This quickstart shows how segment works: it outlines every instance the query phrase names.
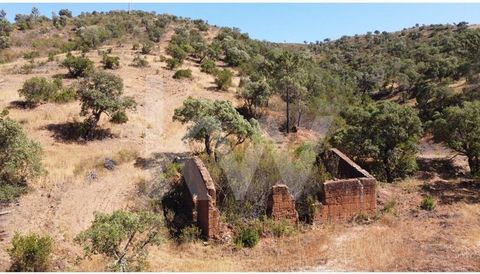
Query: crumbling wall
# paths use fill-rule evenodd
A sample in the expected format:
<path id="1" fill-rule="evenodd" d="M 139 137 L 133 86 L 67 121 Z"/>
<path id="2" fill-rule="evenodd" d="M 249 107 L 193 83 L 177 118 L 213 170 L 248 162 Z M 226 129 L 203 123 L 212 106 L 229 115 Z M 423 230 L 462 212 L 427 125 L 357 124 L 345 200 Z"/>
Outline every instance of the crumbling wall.
<path id="1" fill-rule="evenodd" d="M 196 212 L 195 218 L 197 224 L 202 231 L 203 235 L 209 238 L 215 237 L 219 233 L 220 227 L 219 223 L 220 219 L 219 211 L 216 206 L 216 192 L 213 181 L 208 171 L 201 160 L 197 157 L 193 157 L 185 160 L 182 174 L 187 185 L 192 199 L 193 210 Z M 189 206 L 187 202 L 185 206 Z"/>
<path id="2" fill-rule="evenodd" d="M 274 220 L 285 220 L 295 225 L 298 221 L 298 214 L 295 207 L 295 200 L 291 194 L 289 193 L 288 186 L 281 184 L 277 184 L 272 187 L 272 190 L 269 196 L 267 210 L 267 215 Z"/>
<path id="3" fill-rule="evenodd" d="M 323 184 L 323 191 L 319 198 L 319 202 L 315 206 L 316 210 L 314 222 L 319 223 L 323 223 L 332 220 L 348 220 L 360 213 L 370 214 L 375 212 L 376 206 L 376 179 L 337 149 L 331 149 L 323 155 L 322 159 L 327 170 L 335 179 L 327 181 Z"/>

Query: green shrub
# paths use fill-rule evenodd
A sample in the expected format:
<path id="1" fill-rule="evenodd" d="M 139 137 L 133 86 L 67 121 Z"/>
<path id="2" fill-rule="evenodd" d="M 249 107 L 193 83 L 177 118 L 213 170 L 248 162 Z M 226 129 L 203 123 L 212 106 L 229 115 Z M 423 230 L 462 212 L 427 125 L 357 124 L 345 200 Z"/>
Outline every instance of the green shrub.
<path id="1" fill-rule="evenodd" d="M 128 118 L 127 114 L 123 111 L 116 111 L 112 116 L 110 120 L 113 123 L 118 124 L 122 124 L 128 122 Z"/>
<path id="2" fill-rule="evenodd" d="M 182 61 L 188 56 L 188 52 L 187 52 L 181 47 L 176 44 L 173 44 L 171 42 L 167 48 L 167 52 L 171 57 L 176 59 L 180 61 Z"/>
<path id="3" fill-rule="evenodd" d="M 382 211 L 385 213 L 393 213 L 395 209 L 396 202 L 395 200 L 391 200 L 386 203 L 385 203 L 384 207 Z"/>
<path id="4" fill-rule="evenodd" d="M 77 92 L 76 92 L 75 88 L 71 87 L 67 88 L 64 88 L 60 89 L 52 96 L 51 101 L 57 103 L 61 104 L 64 103 L 68 103 L 76 100 L 77 96 Z"/>
<path id="5" fill-rule="evenodd" d="M 28 188 L 26 186 L 16 185 L 1 184 L 0 187 L 0 203 L 5 204 L 7 204 L 14 201 L 23 194 L 27 192 Z"/>
<path id="6" fill-rule="evenodd" d="M 178 238 L 179 241 L 183 243 L 192 242 L 194 242 L 201 238 L 201 231 L 198 227 L 194 225 L 190 225 L 181 229 L 180 234 Z"/>
<path id="7" fill-rule="evenodd" d="M 46 78 L 42 77 L 33 77 L 24 82 L 22 88 L 18 90 L 19 95 L 25 98 L 26 102 L 30 105 L 34 105 L 46 102 L 50 100 L 61 86 L 61 80 L 54 80 L 53 82 L 49 82 Z"/>
<path id="8" fill-rule="evenodd" d="M 228 89 L 232 84 L 233 72 L 227 69 L 223 69 L 223 70 L 218 71 L 216 75 L 215 82 L 219 89 L 224 90 L 228 90 Z"/>
<path id="9" fill-rule="evenodd" d="M 132 46 L 132 50 L 138 50 L 139 48 L 139 44 L 138 43 L 134 43 Z"/>
<path id="10" fill-rule="evenodd" d="M 120 64 L 120 58 L 117 56 L 110 56 L 106 54 L 104 54 L 101 62 L 103 65 L 104 69 L 115 69 L 119 68 Z"/>
<path id="11" fill-rule="evenodd" d="M 426 196 L 422 201 L 420 207 L 425 210 L 430 211 L 434 210 L 436 206 L 436 203 L 433 197 L 431 196 Z"/>
<path id="12" fill-rule="evenodd" d="M 153 42 L 148 40 L 143 43 L 142 44 L 142 48 L 141 53 L 144 54 L 150 54 L 153 48 L 154 44 Z"/>
<path id="13" fill-rule="evenodd" d="M 29 140 L 22 127 L 16 122 L 8 118 L 0 118 L 0 151 L 2 151 L 2 155 L 0 158 L 0 186 L 10 185 L 13 186 L 26 186 L 28 181 L 40 175 L 43 170 L 41 163 L 41 148 L 39 144 L 33 141 Z M 6 189 L 5 193 L 12 193 L 11 189 Z"/>
<path id="14" fill-rule="evenodd" d="M 33 61 L 36 58 L 40 57 L 40 53 L 37 51 L 31 51 L 26 53 L 25 53 L 23 57 L 25 57 L 23 58 L 29 60 Z"/>
<path id="15" fill-rule="evenodd" d="M 63 66 L 67 67 L 70 76 L 74 78 L 80 77 L 84 77 L 88 75 L 93 72 L 94 68 L 94 64 L 91 60 L 84 56 L 77 56 L 79 57 L 74 56 L 70 53 L 68 53 L 65 60 L 62 63 Z"/>
<path id="16" fill-rule="evenodd" d="M 172 70 L 180 66 L 181 62 L 178 59 L 174 58 L 170 58 L 166 60 L 167 66 L 168 69 Z"/>
<path id="17" fill-rule="evenodd" d="M 11 270 L 18 272 L 35 271 L 33 272 L 47 271 L 50 263 L 52 248 L 53 250 L 53 241 L 50 236 L 40 236 L 36 234 L 22 235 L 16 233 L 12 240 L 12 247 L 8 250 L 12 263 Z"/>
<path id="18" fill-rule="evenodd" d="M 270 221 L 268 225 L 270 230 L 275 237 L 280 237 L 289 236 L 293 235 L 295 231 L 295 227 L 292 224 L 285 220 L 281 220 L 283 221 Z"/>
<path id="19" fill-rule="evenodd" d="M 259 235 L 258 231 L 253 228 L 249 227 L 245 227 L 247 228 L 242 228 L 238 234 L 235 239 L 235 244 L 238 246 L 243 247 L 247 247 L 251 248 L 255 246 L 259 241 Z"/>
<path id="20" fill-rule="evenodd" d="M 191 78 L 192 78 L 192 71 L 189 69 L 182 69 L 184 70 L 180 70 L 176 71 L 174 75 L 173 76 L 174 79 Z"/>
<path id="21" fill-rule="evenodd" d="M 208 59 L 204 59 L 201 64 L 201 71 L 206 73 L 209 74 L 216 74 L 218 70 L 216 65 L 214 61 Z"/>
<path id="22" fill-rule="evenodd" d="M 148 62 L 146 58 L 141 57 L 140 55 L 136 55 L 133 60 L 133 61 L 131 65 L 135 67 L 146 67 L 148 66 Z"/>

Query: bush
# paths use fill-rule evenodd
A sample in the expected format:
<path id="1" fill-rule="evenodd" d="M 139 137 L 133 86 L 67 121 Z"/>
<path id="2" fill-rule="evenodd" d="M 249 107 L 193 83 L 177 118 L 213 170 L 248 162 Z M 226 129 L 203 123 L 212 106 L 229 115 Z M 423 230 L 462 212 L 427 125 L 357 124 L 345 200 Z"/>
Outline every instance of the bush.
<path id="1" fill-rule="evenodd" d="M 191 78 L 192 78 L 192 71 L 189 69 L 183 69 L 185 70 L 180 70 L 176 71 L 174 75 L 173 76 L 174 79 Z"/>
<path id="2" fill-rule="evenodd" d="M 208 59 L 204 59 L 201 63 L 201 71 L 206 73 L 209 74 L 216 74 L 218 70 L 216 65 L 214 61 Z"/>
<path id="3" fill-rule="evenodd" d="M 275 237 L 279 237 L 290 236 L 295 232 L 295 228 L 292 224 L 285 220 L 281 220 L 283 221 L 271 221 L 271 223 L 269 223 L 269 228 L 272 233 Z"/>
<path id="4" fill-rule="evenodd" d="M 51 101 L 59 104 L 71 102 L 76 100 L 77 96 L 77 93 L 75 89 L 71 87 L 67 88 L 64 88 L 59 90 L 52 96 Z"/>
<path id="5" fill-rule="evenodd" d="M 118 124 L 122 124 L 128 122 L 128 118 L 127 114 L 123 111 L 116 111 L 112 116 L 110 120 L 113 123 Z"/>
<path id="6" fill-rule="evenodd" d="M 84 77 L 88 75 L 93 72 L 94 68 L 94 63 L 86 57 L 84 56 L 80 56 L 76 57 L 74 56 L 70 53 L 68 53 L 65 60 L 63 61 L 62 65 L 66 67 L 69 71 L 69 76 L 73 77 L 74 78 L 80 77 Z"/>
<path id="7" fill-rule="evenodd" d="M 178 67 L 181 63 L 178 59 L 174 58 L 170 58 L 166 60 L 167 66 L 168 69 L 172 70 Z"/>
<path id="8" fill-rule="evenodd" d="M 103 65 L 104 69 L 115 69 L 119 68 L 120 64 L 119 60 L 121 59 L 117 56 L 110 56 L 106 54 L 104 54 L 101 62 Z"/>
<path id="9" fill-rule="evenodd" d="M 142 48 L 141 53 L 144 54 L 150 54 L 153 48 L 154 44 L 154 43 L 150 41 L 147 41 L 142 44 Z"/>
<path id="10" fill-rule="evenodd" d="M 181 229 L 180 234 L 178 239 L 181 243 L 194 242 L 198 240 L 201 236 L 201 231 L 198 227 L 194 225 L 190 225 Z"/>
<path id="11" fill-rule="evenodd" d="M 23 58 L 29 60 L 33 61 L 36 58 L 40 57 L 40 53 L 37 51 L 31 51 L 29 52 L 24 54 Z"/>
<path id="12" fill-rule="evenodd" d="M 148 66 L 148 62 L 146 58 L 142 58 L 140 55 L 136 55 L 133 60 L 133 61 L 131 65 L 135 67 L 146 67 Z"/>
<path id="13" fill-rule="evenodd" d="M 52 249 L 53 249 L 53 241 L 50 236 L 40 236 L 36 234 L 22 235 L 16 233 L 12 240 L 12 247 L 8 249 L 8 253 L 12 261 L 11 271 L 22 272 L 31 271 L 38 272 L 47 270 L 50 262 Z"/>
<path id="14" fill-rule="evenodd" d="M 19 95 L 25 98 L 26 102 L 30 105 L 35 105 L 40 103 L 44 103 L 50 100 L 58 90 L 61 86 L 61 80 L 56 80 L 52 82 L 47 81 L 47 79 L 43 77 L 34 77 L 26 81 L 25 81 L 21 89 L 18 90 Z"/>
<path id="15" fill-rule="evenodd" d="M 422 201 L 420 207 L 425 210 L 430 211 L 434 210 L 436 206 L 436 203 L 433 197 L 431 196 L 426 196 Z"/>
<path id="16" fill-rule="evenodd" d="M 228 89 L 232 84 L 233 72 L 227 69 L 223 69 L 223 70 L 218 71 L 215 80 L 215 82 L 219 89 L 224 90 L 228 90 Z"/>
<path id="17" fill-rule="evenodd" d="M 41 160 L 41 148 L 39 144 L 28 139 L 22 127 L 16 122 L 7 118 L 0 118 L 0 151 L 2 151 L 2 157 L 0 157 L 0 185 L 3 189 L 6 185 L 13 186 L 26 186 L 27 181 L 40 175 L 42 171 Z M 8 191 L 3 191 L 10 193 L 12 189 L 8 189 Z"/>
<path id="18" fill-rule="evenodd" d="M 242 228 L 239 233 L 235 239 L 235 244 L 241 247 L 247 247 L 251 248 L 255 246 L 259 241 L 259 235 L 258 231 L 250 227 L 245 227 L 247 228 Z"/>

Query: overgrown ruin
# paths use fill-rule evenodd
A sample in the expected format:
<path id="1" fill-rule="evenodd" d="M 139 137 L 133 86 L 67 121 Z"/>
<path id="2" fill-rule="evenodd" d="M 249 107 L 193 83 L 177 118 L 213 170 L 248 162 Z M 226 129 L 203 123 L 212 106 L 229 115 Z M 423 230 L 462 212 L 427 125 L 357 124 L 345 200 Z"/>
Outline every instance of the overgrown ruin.
<path id="1" fill-rule="evenodd" d="M 213 181 L 208 171 L 201 160 L 197 157 L 196 157 L 186 159 L 182 174 L 191 196 L 191 203 L 186 204 L 191 206 L 194 213 L 193 216 L 193 222 L 196 222 L 205 237 L 210 238 L 215 237 L 219 232 L 219 218 L 220 216 L 219 211 L 216 206 L 216 192 Z"/>
<path id="2" fill-rule="evenodd" d="M 314 209 L 313 223 L 320 224 L 333 221 L 346 221 L 359 214 L 371 214 L 375 212 L 376 206 L 376 179 L 341 152 L 335 148 L 327 151 L 320 156 L 321 160 L 333 179 L 322 183 L 322 191 L 317 196 L 317 202 L 313 205 Z M 206 238 L 215 238 L 220 232 L 220 213 L 216 205 L 216 192 L 213 180 L 203 162 L 197 156 L 184 160 L 183 177 L 188 188 L 191 200 L 185 203 L 185 207 L 191 207 L 193 222 L 197 224 Z M 298 224 L 298 215 L 295 205 L 295 200 L 289 192 L 287 185 L 279 183 L 272 187 L 266 210 L 268 216 L 276 221 L 284 220 L 293 224 Z"/>
<path id="3" fill-rule="evenodd" d="M 281 220 L 285 220 L 295 225 L 298 221 L 298 214 L 295 207 L 295 200 L 291 194 L 289 193 L 288 186 L 282 184 L 278 184 L 273 186 L 269 197 L 267 209 L 267 215 L 271 218 L 276 221 Z"/>
<path id="4" fill-rule="evenodd" d="M 376 179 L 337 149 L 333 148 L 325 152 L 321 158 L 328 172 L 332 175 L 333 179 L 323 183 L 323 190 L 319 198 L 319 202 L 315 206 L 315 210 L 314 223 L 321 223 L 333 220 L 348 220 L 360 213 L 370 214 L 375 212 L 376 206 Z"/>

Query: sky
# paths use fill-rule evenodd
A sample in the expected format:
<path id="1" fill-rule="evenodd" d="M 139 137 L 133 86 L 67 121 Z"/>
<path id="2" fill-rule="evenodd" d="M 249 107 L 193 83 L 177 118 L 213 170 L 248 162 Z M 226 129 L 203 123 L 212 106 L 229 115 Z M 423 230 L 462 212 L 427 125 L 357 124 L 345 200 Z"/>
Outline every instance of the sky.
<path id="1" fill-rule="evenodd" d="M 364 34 L 369 31 L 396 31 L 419 24 L 457 23 L 463 21 L 473 24 L 480 24 L 480 3 L 460 4 L 429 4 L 411 3 L 389 4 L 365 3 L 360 4 L 346 3 L 314 3 L 304 4 L 282 3 L 273 4 L 247 3 L 203 3 L 130 3 L 130 9 L 172 14 L 179 16 L 206 20 L 211 24 L 220 26 L 237 27 L 246 32 L 253 38 L 277 42 L 293 42 L 297 43 L 321 41 L 326 38 L 335 39 L 345 35 Z M 128 10 L 129 3 L 40 3 L 35 4 L 19 3 L 0 3 L 0 9 L 4 9 L 7 13 L 7 18 L 12 21 L 16 13 L 30 13 L 32 7 L 36 6 L 42 15 L 51 16 L 52 11 L 57 11 L 62 8 L 69 8 L 75 16 L 84 11 L 90 11 Z"/>

